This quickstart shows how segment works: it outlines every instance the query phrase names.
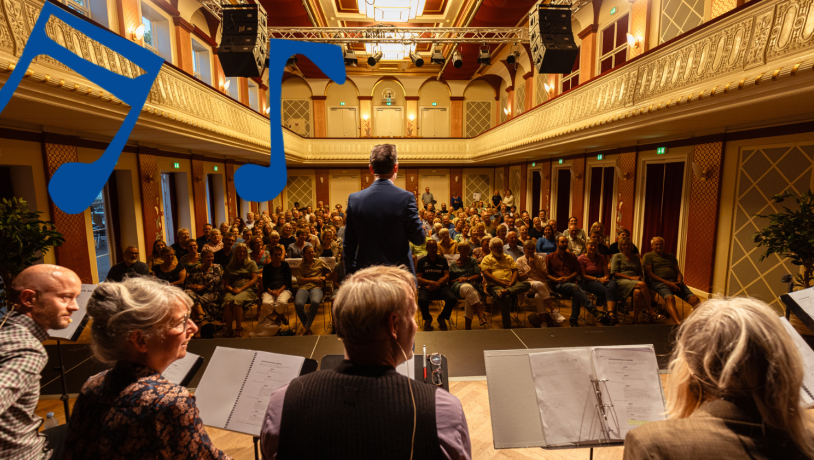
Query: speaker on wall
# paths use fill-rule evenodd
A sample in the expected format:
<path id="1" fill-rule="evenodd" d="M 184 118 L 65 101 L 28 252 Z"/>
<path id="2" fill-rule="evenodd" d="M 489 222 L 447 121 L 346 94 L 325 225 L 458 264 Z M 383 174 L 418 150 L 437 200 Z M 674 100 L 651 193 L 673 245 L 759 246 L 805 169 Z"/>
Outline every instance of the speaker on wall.
<path id="1" fill-rule="evenodd" d="M 223 19 L 223 28 L 221 44 L 218 49 L 218 57 L 226 77 L 260 77 L 264 69 L 268 50 L 267 14 L 261 4 L 244 4 L 234 5 L 226 3 L 222 5 Z"/>
<path id="2" fill-rule="evenodd" d="M 567 74 L 571 72 L 578 54 L 579 50 L 574 41 L 573 33 L 571 29 L 571 12 L 570 5 L 540 5 L 530 13 L 529 21 L 530 43 L 533 62 L 539 73 L 553 74 Z"/>

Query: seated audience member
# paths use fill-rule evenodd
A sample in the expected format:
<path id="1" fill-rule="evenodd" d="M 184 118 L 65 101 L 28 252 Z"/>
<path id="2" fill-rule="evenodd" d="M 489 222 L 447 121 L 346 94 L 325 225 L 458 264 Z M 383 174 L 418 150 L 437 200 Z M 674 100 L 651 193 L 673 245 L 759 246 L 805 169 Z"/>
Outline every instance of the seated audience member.
<path id="1" fill-rule="evenodd" d="M 493 237 L 495 236 L 496 229 L 493 223 L 492 216 L 489 215 L 487 211 L 484 211 L 482 217 L 484 228 L 487 233 Z"/>
<path id="2" fill-rule="evenodd" d="M 617 297 L 623 301 L 633 294 L 634 310 L 634 325 L 638 323 L 639 313 L 643 307 L 650 312 L 650 317 L 645 316 L 645 322 L 649 322 L 651 318 L 657 320 L 665 319 L 663 315 L 658 315 L 650 304 L 650 293 L 644 279 L 644 273 L 641 262 L 638 256 L 631 252 L 632 244 L 628 239 L 624 238 L 619 241 L 619 247 L 622 252 L 614 255 L 611 261 L 611 273 L 617 280 Z"/>
<path id="3" fill-rule="evenodd" d="M 594 222 L 591 226 L 588 232 L 589 238 L 593 238 L 593 234 L 598 231 L 598 234 L 602 237 L 597 239 L 601 240 L 600 241 L 600 245 L 604 245 L 607 249 L 608 246 L 607 242 L 608 238 L 605 234 L 605 227 L 603 223 L 599 222 Z"/>
<path id="4" fill-rule="evenodd" d="M 235 242 L 235 238 L 232 233 L 228 233 L 224 236 L 223 241 L 222 248 L 214 253 L 214 263 L 219 265 L 225 268 L 229 263 L 233 254 L 234 250 Z"/>
<path id="5" fill-rule="evenodd" d="M 471 248 L 476 248 L 480 246 L 481 240 L 486 234 L 482 223 L 478 223 L 477 226 L 471 228 L 469 232 L 469 244 Z"/>
<path id="6" fill-rule="evenodd" d="M 451 198 L 450 203 L 453 210 L 453 211 L 457 211 L 457 210 L 462 208 L 463 207 L 463 203 L 462 199 L 456 191 Z"/>
<path id="7" fill-rule="evenodd" d="M 450 318 L 451 314 L 457 303 L 457 299 L 448 283 L 450 276 L 448 263 L 445 257 L 439 253 L 438 244 L 433 240 L 428 240 L 426 246 L 428 255 L 418 260 L 416 268 L 416 279 L 419 287 L 418 300 L 418 305 L 424 320 L 424 331 L 433 331 L 432 318 L 429 309 L 430 301 L 439 300 L 444 301 L 444 306 L 437 318 L 439 329 L 446 331 L 448 329 L 447 322 Z"/>
<path id="8" fill-rule="evenodd" d="M 460 234 L 462 233 L 466 223 L 464 219 L 457 219 L 454 225 L 450 223 L 450 237 L 454 239 Z"/>
<path id="9" fill-rule="evenodd" d="M 472 244 L 471 235 L 471 227 L 468 225 L 464 225 L 460 232 L 456 233 L 454 237 L 454 241 L 459 244 L 463 243 Z"/>
<path id="10" fill-rule="evenodd" d="M 431 235 L 431 239 L 432 239 L 437 242 L 441 241 L 440 232 L 443 227 L 441 223 L 437 222 L 433 224 L 432 229 L 432 233 L 426 235 Z"/>
<path id="11" fill-rule="evenodd" d="M 113 367 L 92 377 L 84 384 L 74 407 L 68 429 L 65 460 L 117 458 L 144 459 L 172 458 L 229 459 L 227 455 L 214 447 L 203 425 L 194 398 L 185 387 L 170 382 L 161 375 L 172 362 L 185 356 L 188 342 L 197 331 L 197 326 L 189 319 L 192 302 L 182 291 L 174 289 L 164 283 L 146 278 L 132 278 L 120 283 L 105 283 L 96 288 L 88 303 L 87 310 L 92 319 L 91 334 L 93 354 L 97 360 Z"/>
<path id="12" fill-rule="evenodd" d="M 651 289 L 665 299 L 666 307 L 668 312 L 676 324 L 680 324 L 680 319 L 677 313 L 675 295 L 694 307 L 701 302 L 683 282 L 683 275 L 680 270 L 675 256 L 664 252 L 665 241 L 662 237 L 656 236 L 651 241 L 651 247 L 653 251 L 644 255 L 642 264 L 649 280 Z"/>
<path id="13" fill-rule="evenodd" d="M 252 261 L 254 261 L 258 269 L 258 273 L 262 274 L 263 267 L 270 262 L 271 255 L 264 249 L 261 237 L 252 237 L 249 241 L 250 257 Z"/>
<path id="14" fill-rule="evenodd" d="M 543 222 L 539 217 L 535 217 L 532 222 L 533 226 L 529 229 L 528 233 L 531 238 L 538 240 L 544 236 L 544 226 Z"/>
<path id="15" fill-rule="evenodd" d="M 485 326 L 487 323 L 484 313 L 481 299 L 485 298 L 485 294 L 482 289 L 482 278 L 479 264 L 474 258 L 470 256 L 470 250 L 471 246 L 467 243 L 463 243 L 458 245 L 459 258 L 450 265 L 450 281 L 452 290 L 458 298 L 466 301 L 465 308 L 465 330 L 471 330 L 473 314 L 477 315 L 480 321 L 480 326 Z"/>
<path id="16" fill-rule="evenodd" d="M 229 263 L 225 266 L 223 276 L 225 293 L 223 299 L 224 321 L 226 328 L 223 338 L 242 337 L 242 325 L 243 313 L 257 300 L 256 284 L 258 280 L 258 269 L 255 263 L 249 256 L 248 248 L 243 243 L 236 243 L 233 250 L 234 253 Z M 234 320 L 236 326 L 233 333 L 232 324 Z"/>
<path id="17" fill-rule="evenodd" d="M 536 327 L 541 327 L 543 323 L 542 316 L 547 310 L 551 312 L 551 316 L 557 323 L 562 323 L 565 319 L 554 306 L 548 287 L 548 281 L 544 254 L 535 254 L 535 245 L 532 239 L 523 244 L 524 255 L 516 260 L 519 279 L 529 283 L 530 287 L 530 292 L 534 293 L 534 301 L 538 316 L 536 318 L 530 317 L 530 322 Z"/>
<path id="18" fill-rule="evenodd" d="M 584 241 L 587 240 L 587 235 L 584 229 L 583 229 L 579 226 L 577 217 L 570 217 L 569 220 L 568 224 L 569 232 L 570 234 L 570 229 L 571 225 L 574 225 L 577 229 L 577 236 Z"/>
<path id="19" fill-rule="evenodd" d="M 337 335 L 344 345 L 346 359 L 336 369 L 322 370 L 298 378 L 272 393 L 261 431 L 260 442 L 263 458 L 384 458 L 401 459 L 448 458 L 466 460 L 471 458 L 470 440 L 465 416 L 460 403 L 456 397 L 434 385 L 405 377 L 395 372 L 395 367 L 411 358 L 415 332 L 415 281 L 410 271 L 388 266 L 372 266 L 358 271 L 349 277 L 339 290 L 333 303 L 333 313 Z M 319 442 L 314 442 L 313 433 L 320 433 Z"/>
<path id="20" fill-rule="evenodd" d="M 198 324 L 205 320 L 209 322 L 219 321 L 222 317 L 222 305 L 221 298 L 223 294 L 223 267 L 214 263 L 214 253 L 208 249 L 204 249 L 199 256 L 190 254 L 187 260 L 187 274 L 184 284 L 185 293 L 189 296 L 193 304 L 190 318 Z"/>
<path id="21" fill-rule="evenodd" d="M 271 249 L 271 261 L 264 266 L 262 274 L 263 289 L 261 311 L 258 317 L 258 328 L 253 332 L 252 337 L 276 335 L 280 328 L 279 324 L 288 324 L 286 314 L 293 290 L 292 283 L 292 271 L 288 263 L 283 260 L 283 251 L 281 247 L 276 246 Z M 262 334 L 258 333 L 262 330 Z"/>
<path id="22" fill-rule="evenodd" d="M 512 257 L 512 259 L 516 261 L 518 258 L 523 256 L 523 251 L 522 246 L 518 244 L 518 237 L 516 232 L 511 231 L 506 234 L 506 243 L 503 249 L 504 253 Z"/>
<path id="23" fill-rule="evenodd" d="M 283 225 L 282 232 L 280 236 L 280 244 L 284 247 L 287 253 L 289 245 L 295 242 L 297 238 L 293 235 L 294 229 L 291 223 L 287 223 Z"/>
<path id="24" fill-rule="evenodd" d="M 521 245 L 525 243 L 526 241 L 530 239 L 528 232 L 528 226 L 524 225 L 521 225 L 517 234 L 519 243 Z"/>
<path id="25" fill-rule="evenodd" d="M 335 230 L 331 227 L 327 227 L 323 233 L 323 240 L 320 246 L 320 253 L 317 257 L 335 257 L 338 269 L 341 259 L 342 243 L 335 240 Z"/>
<path id="26" fill-rule="evenodd" d="M 678 329 L 677 342 L 670 361 L 667 397 L 667 420 L 649 423 L 629 431 L 625 439 L 624 460 L 663 459 L 719 460 L 724 459 L 776 459 L 793 460 L 814 458 L 814 436 L 812 412 L 801 407 L 801 389 L 804 376 L 804 365 L 796 346 L 772 308 L 758 300 L 745 298 L 711 299 L 700 305 Z"/>
<path id="27" fill-rule="evenodd" d="M 498 238 L 505 242 L 507 241 L 507 237 L 508 231 L 506 226 L 504 225 L 499 225 L 496 230 L 496 234 L 497 234 L 496 238 Z"/>
<path id="28" fill-rule="evenodd" d="M 304 247 L 302 263 L 291 271 L 297 280 L 299 287 L 295 295 L 295 308 L 304 329 L 299 335 L 312 335 L 311 326 L 316 316 L 319 306 L 323 299 L 326 282 L 332 271 L 324 261 L 315 257 L 315 251 L 311 245 Z M 306 302 L 310 305 L 308 314 L 304 313 Z"/>
<path id="29" fill-rule="evenodd" d="M 247 213 L 247 217 L 245 221 L 245 224 L 246 228 L 253 229 L 254 226 L 256 222 L 255 222 L 254 218 L 255 216 L 254 212 L 250 211 L 248 212 Z"/>
<path id="30" fill-rule="evenodd" d="M 481 270 L 486 280 L 486 292 L 494 298 L 494 302 L 501 310 L 503 326 L 506 330 L 511 328 L 511 305 L 517 296 L 529 290 L 530 286 L 529 282 L 519 281 L 516 263 L 512 257 L 504 253 L 504 244 L 500 238 L 492 238 L 489 244 L 490 254 L 484 257 L 481 263 Z"/>
<path id="31" fill-rule="evenodd" d="M 247 228 L 245 223 L 241 217 L 240 216 L 236 216 L 233 221 L 232 227 L 235 227 L 238 231 L 239 234 L 242 234 L 246 228 Z"/>
<path id="32" fill-rule="evenodd" d="M 546 225 L 543 230 L 543 236 L 537 240 L 536 247 L 536 252 L 546 255 L 556 251 L 557 247 L 557 243 L 556 238 L 554 235 L 554 228 L 550 225 Z"/>
<path id="33" fill-rule="evenodd" d="M 336 229 L 336 235 L 339 240 L 344 240 L 345 232 L 345 227 L 344 222 L 342 217 L 338 216 L 335 216 L 332 218 L 334 226 Z"/>
<path id="34" fill-rule="evenodd" d="M 548 220 L 547 217 L 547 211 L 544 209 L 539 211 L 538 216 L 541 220 L 541 224 L 546 225 Z"/>
<path id="35" fill-rule="evenodd" d="M 154 241 L 151 254 L 148 257 L 146 263 L 151 268 L 156 265 L 164 263 L 161 256 L 161 252 L 166 245 L 164 241 L 160 239 Z"/>
<path id="36" fill-rule="evenodd" d="M 268 242 L 265 249 L 271 256 L 271 250 L 275 247 L 280 247 L 283 252 L 283 256 L 284 258 L 286 253 L 286 249 L 280 242 L 280 236 L 278 232 L 272 231 L 268 236 Z"/>
<path id="37" fill-rule="evenodd" d="M 315 248 L 319 248 L 321 245 L 320 240 L 314 225 L 310 225 L 306 227 L 308 232 L 307 239 L 311 244 Z"/>
<path id="38" fill-rule="evenodd" d="M 179 263 L 175 256 L 174 248 L 165 246 L 161 251 L 161 255 L 163 263 L 152 267 L 151 271 L 154 276 L 169 283 L 174 286 L 182 287 L 186 276 L 185 264 Z"/>
<path id="39" fill-rule="evenodd" d="M 605 235 L 603 235 L 599 229 L 595 228 L 590 232 L 590 239 L 593 239 L 597 241 L 597 252 L 605 257 L 609 261 L 610 258 L 608 254 L 609 250 L 608 246 L 605 242 Z"/>
<path id="40" fill-rule="evenodd" d="M 597 305 L 605 305 L 607 315 L 609 316 L 611 325 L 618 324 L 615 309 L 617 288 L 615 279 L 611 275 L 609 269 L 609 262 L 598 250 L 600 246 L 599 240 L 595 239 L 589 239 L 586 248 L 586 253 L 578 257 L 578 261 L 580 265 L 582 282 L 582 289 L 586 292 L 594 294 L 597 299 Z"/>
<path id="41" fill-rule="evenodd" d="M 561 232 L 557 230 L 557 221 L 553 219 L 549 221 L 548 225 L 550 225 L 554 231 L 554 238 L 556 239 L 560 237 L 558 236 L 568 236 L 566 235 L 565 235 Z"/>
<path id="42" fill-rule="evenodd" d="M 25 269 L 16 276 L 6 290 L 7 304 L 11 311 L 1 319 L 0 338 L 0 459 L 38 459 L 55 458 L 61 455 L 60 448 L 65 438 L 65 425 L 37 433 L 43 419 L 35 414 L 40 395 L 41 373 L 50 359 L 42 343 L 49 338 L 48 329 L 65 329 L 72 320 L 71 315 L 79 309 L 76 301 L 81 289 L 81 280 L 74 272 L 66 268 L 49 264 L 38 264 Z M 116 283 L 103 283 L 109 285 Z"/>
<path id="43" fill-rule="evenodd" d="M 418 259 L 427 255 L 427 248 L 426 243 L 433 238 L 427 237 L 422 245 L 416 245 L 408 241 L 411 252 L 413 259 L 413 266 L 416 266 Z"/>
<path id="44" fill-rule="evenodd" d="M 448 229 L 442 228 L 440 229 L 439 234 L 440 239 L 437 244 L 438 248 L 439 255 L 452 255 L 457 253 L 457 243 L 450 238 L 450 233 Z"/>
<path id="45" fill-rule="evenodd" d="M 201 250 L 207 249 L 215 253 L 223 248 L 222 233 L 217 229 L 213 229 L 208 233 L 209 238 L 206 244 L 204 244 Z"/>
<path id="46" fill-rule="evenodd" d="M 230 226 L 228 223 L 224 222 L 222 222 L 219 226 L 219 231 L 220 231 L 222 235 L 227 233 L 229 230 Z"/>
<path id="47" fill-rule="evenodd" d="M 560 236 L 557 241 L 557 250 L 546 257 L 546 266 L 550 283 L 553 290 L 563 296 L 571 299 L 572 309 L 569 323 L 571 327 L 578 327 L 578 320 L 581 307 L 585 306 L 586 310 L 604 325 L 610 325 L 610 318 L 595 307 L 584 291 L 576 282 L 577 278 L 581 271 L 577 256 L 568 251 L 568 237 Z"/>
<path id="48" fill-rule="evenodd" d="M 507 233 L 515 232 L 519 231 L 515 225 L 515 218 L 513 217 L 509 217 L 505 219 L 505 223 L 503 224 L 507 229 Z"/>
<path id="49" fill-rule="evenodd" d="M 287 251 L 287 258 L 291 259 L 298 258 L 303 258 L 303 254 L 304 248 L 309 246 L 313 247 L 309 240 L 308 242 L 309 236 L 308 232 L 304 229 L 298 229 L 296 233 L 296 241 L 288 246 Z"/>
<path id="50" fill-rule="evenodd" d="M 110 281 L 121 282 L 126 276 L 149 275 L 150 269 L 147 265 L 139 260 L 139 250 L 137 246 L 128 246 L 124 251 L 124 261 L 114 265 L 110 269 L 105 280 L 106 281 Z"/>
<path id="51" fill-rule="evenodd" d="M 190 240 L 191 240 L 190 231 L 188 228 L 180 228 L 176 233 L 176 242 L 170 246 L 175 250 L 176 256 L 180 261 L 188 252 L 187 245 Z"/>
<path id="52" fill-rule="evenodd" d="M 198 237 L 196 241 L 198 242 L 198 247 L 202 249 L 209 239 L 209 234 L 213 227 L 210 223 L 205 223 L 202 230 L 201 236 Z"/>
<path id="53" fill-rule="evenodd" d="M 609 246 L 608 255 L 612 256 L 621 252 L 618 246 L 618 241 L 624 238 L 629 239 L 631 238 L 629 230 L 622 228 L 617 231 L 617 241 L 613 243 Z M 639 251 L 637 247 L 633 244 L 631 239 L 631 252 L 638 255 Z"/>
<path id="54" fill-rule="evenodd" d="M 200 264 L 199 257 L 198 246 L 196 240 L 190 240 L 187 244 L 187 252 L 183 257 L 177 258 L 180 265 L 184 265 L 186 269 L 191 264 Z M 190 262 L 194 260 L 196 262 Z"/>
<path id="55" fill-rule="evenodd" d="M 452 232 L 455 228 L 455 226 L 450 220 L 450 216 L 447 212 L 447 214 L 443 214 L 441 217 L 441 221 L 444 228 L 446 228 Z M 454 237 L 454 235 L 451 236 Z"/>
<path id="56" fill-rule="evenodd" d="M 490 254 L 491 252 L 489 248 L 490 242 L 492 238 L 489 234 L 480 239 L 480 246 L 473 250 L 473 256 L 479 265 L 485 256 Z"/>
<path id="57" fill-rule="evenodd" d="M 244 244 L 249 245 L 249 243 L 251 239 L 254 235 L 252 231 L 252 230 L 247 228 L 247 229 L 242 232 L 242 239 Z"/>
<path id="58" fill-rule="evenodd" d="M 568 239 L 568 250 L 576 256 L 582 255 L 585 251 L 585 241 L 579 235 L 579 230 L 574 224 L 570 224 L 567 237 Z"/>

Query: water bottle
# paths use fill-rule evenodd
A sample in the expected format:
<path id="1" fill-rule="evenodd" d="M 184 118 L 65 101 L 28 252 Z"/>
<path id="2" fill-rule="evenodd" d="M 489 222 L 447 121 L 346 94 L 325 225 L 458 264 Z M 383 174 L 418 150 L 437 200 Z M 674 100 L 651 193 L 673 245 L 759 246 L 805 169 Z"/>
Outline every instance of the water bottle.
<path id="1" fill-rule="evenodd" d="M 46 430 L 52 428 L 57 427 L 59 424 L 57 420 L 54 415 L 54 412 L 48 412 L 46 416 L 46 420 L 43 424 L 43 429 Z"/>

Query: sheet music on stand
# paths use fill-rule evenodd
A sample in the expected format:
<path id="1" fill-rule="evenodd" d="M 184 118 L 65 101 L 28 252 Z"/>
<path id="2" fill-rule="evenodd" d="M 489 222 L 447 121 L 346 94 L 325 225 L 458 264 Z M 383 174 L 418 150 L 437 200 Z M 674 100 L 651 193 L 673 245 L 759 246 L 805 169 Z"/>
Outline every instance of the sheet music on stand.
<path id="1" fill-rule="evenodd" d="M 781 322 L 800 352 L 803 362 L 804 373 L 801 391 L 801 406 L 806 407 L 810 407 L 814 405 L 814 351 L 805 341 L 785 317 L 780 317 Z"/>

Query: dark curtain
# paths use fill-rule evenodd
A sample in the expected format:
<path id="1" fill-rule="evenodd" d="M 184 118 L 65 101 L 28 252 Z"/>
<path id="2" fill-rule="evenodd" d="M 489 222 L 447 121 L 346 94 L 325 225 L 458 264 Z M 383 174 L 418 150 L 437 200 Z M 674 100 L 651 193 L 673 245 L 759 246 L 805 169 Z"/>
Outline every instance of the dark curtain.
<path id="1" fill-rule="evenodd" d="M 562 168 L 558 170 L 557 179 L 557 213 L 556 217 L 557 225 L 557 231 L 562 232 L 567 228 L 568 224 L 570 209 L 570 202 L 571 198 L 570 194 L 571 188 L 571 173 L 569 169 Z"/>
<path id="2" fill-rule="evenodd" d="M 646 166 L 645 187 L 644 214 L 643 224 L 642 245 L 639 249 L 641 254 L 651 251 L 650 244 L 650 240 L 655 236 L 661 236 L 661 213 L 665 168 L 665 164 L 650 164 Z"/>
<path id="3" fill-rule="evenodd" d="M 589 213 L 588 222 L 585 222 L 586 232 L 593 223 L 598 221 L 601 213 L 601 202 L 603 183 L 602 167 L 591 167 L 591 175 L 589 199 Z"/>
<path id="4" fill-rule="evenodd" d="M 10 200 L 13 196 L 12 182 L 11 173 L 11 167 L 0 167 L 0 199 L 6 199 Z"/>
<path id="5" fill-rule="evenodd" d="M 605 167 L 603 173 L 603 181 L 604 185 L 602 194 L 603 200 L 601 215 L 601 221 L 604 225 L 605 235 L 611 235 L 613 231 L 614 226 L 612 222 L 613 200 L 614 181 L 616 176 L 614 167 Z"/>
<path id="6" fill-rule="evenodd" d="M 208 199 L 209 203 L 208 210 L 209 222 L 214 228 L 218 228 L 219 223 L 215 222 L 215 204 L 214 175 L 208 173 L 207 178 L 208 188 Z"/>
<path id="7" fill-rule="evenodd" d="M 541 180 L 541 173 L 538 171 L 532 171 L 532 216 L 538 216 L 540 210 Z"/>
<path id="8" fill-rule="evenodd" d="M 107 194 L 106 201 L 109 212 L 107 227 L 112 230 L 108 232 L 109 245 L 112 257 L 111 266 L 123 260 L 123 253 L 121 237 L 120 224 L 119 198 L 118 191 L 117 174 L 115 170 L 110 176 L 107 185 Z"/>
<path id="9" fill-rule="evenodd" d="M 662 207 L 662 213 L 661 235 L 665 240 L 665 251 L 676 255 L 683 189 L 684 179 L 684 170 L 685 164 L 682 162 L 666 163 Z"/>

